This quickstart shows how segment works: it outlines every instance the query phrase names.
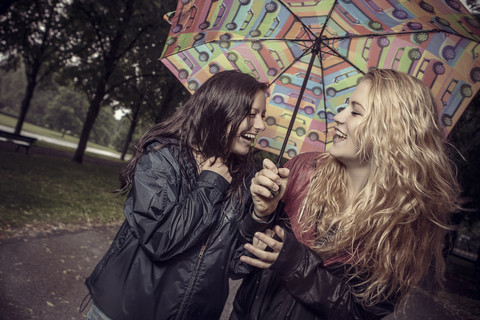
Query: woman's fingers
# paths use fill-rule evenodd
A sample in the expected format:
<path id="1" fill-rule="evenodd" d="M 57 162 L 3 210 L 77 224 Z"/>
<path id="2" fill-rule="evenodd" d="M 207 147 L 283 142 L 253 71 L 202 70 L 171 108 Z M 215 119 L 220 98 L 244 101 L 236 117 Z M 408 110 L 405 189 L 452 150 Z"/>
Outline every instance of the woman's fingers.
<path id="1" fill-rule="evenodd" d="M 264 233 L 260 232 L 256 232 L 254 236 L 256 238 L 267 245 L 269 247 L 275 252 L 279 252 L 281 249 L 283 245 L 283 243 L 276 240 L 269 236 Z"/>
<path id="2" fill-rule="evenodd" d="M 243 262 L 255 267 L 265 269 L 269 268 L 272 264 L 273 263 L 268 263 L 261 260 L 246 256 L 241 256 L 240 259 Z"/>
<path id="3" fill-rule="evenodd" d="M 257 257 L 258 259 L 252 257 L 244 256 L 241 257 L 240 260 L 246 263 L 255 267 L 262 268 L 268 268 L 276 261 L 281 250 L 283 245 L 283 242 L 273 239 L 273 237 L 276 233 L 280 239 L 284 240 L 284 230 L 277 225 L 274 230 L 267 229 L 265 233 L 259 232 L 255 233 L 253 241 L 253 245 L 251 244 L 246 244 L 245 249 Z M 270 247 L 274 251 L 272 252 L 264 250 L 266 246 Z"/>
<path id="4" fill-rule="evenodd" d="M 264 169 L 254 175 L 256 176 L 252 179 L 251 190 L 252 194 L 262 197 L 266 199 L 272 199 L 279 192 L 282 181 L 278 175 L 267 169 Z"/>
<path id="5" fill-rule="evenodd" d="M 250 244 L 246 244 L 245 247 L 246 250 L 253 254 L 262 261 L 271 263 L 275 261 L 278 254 L 277 252 L 269 252 L 261 249 Z"/>
<path id="6" fill-rule="evenodd" d="M 275 232 L 271 229 L 267 229 L 266 228 L 265 233 L 268 237 L 273 238 L 275 234 Z"/>
<path id="7" fill-rule="evenodd" d="M 201 170 L 207 170 L 215 172 L 219 174 L 225 178 L 230 184 L 232 180 L 228 167 L 224 164 L 222 159 L 218 157 L 210 157 L 205 161 L 201 167 Z"/>
<path id="8" fill-rule="evenodd" d="M 245 244 L 245 249 L 256 256 L 257 258 L 246 256 L 241 256 L 240 259 L 243 262 L 258 268 L 263 268 L 265 269 L 270 267 L 277 259 L 278 253 L 274 253 L 265 251 L 255 247 L 249 244 Z"/>
<path id="9" fill-rule="evenodd" d="M 281 241 L 283 247 L 283 243 L 285 235 L 284 231 L 281 227 L 277 225 L 277 226 L 274 227 L 274 229 L 275 231 L 268 229 L 269 230 L 273 233 L 273 232 L 277 234 Z M 273 234 L 272 237 L 273 239 Z"/>
<path id="10" fill-rule="evenodd" d="M 252 183 L 250 189 L 250 190 L 253 196 L 254 195 L 259 196 L 263 198 L 271 198 L 273 197 L 269 190 L 264 186 L 258 183 L 258 180 L 255 178 L 252 179 Z"/>

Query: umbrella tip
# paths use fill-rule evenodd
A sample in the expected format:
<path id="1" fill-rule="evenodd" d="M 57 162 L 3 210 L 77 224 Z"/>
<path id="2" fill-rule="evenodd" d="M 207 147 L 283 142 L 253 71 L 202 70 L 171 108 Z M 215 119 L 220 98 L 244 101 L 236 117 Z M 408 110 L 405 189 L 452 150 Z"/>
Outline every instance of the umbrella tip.
<path id="1" fill-rule="evenodd" d="M 172 12 L 169 12 L 165 14 L 164 13 L 163 19 L 168 22 L 171 26 L 172 25 L 172 21 L 171 20 L 175 15 L 175 11 L 170 11 Z"/>

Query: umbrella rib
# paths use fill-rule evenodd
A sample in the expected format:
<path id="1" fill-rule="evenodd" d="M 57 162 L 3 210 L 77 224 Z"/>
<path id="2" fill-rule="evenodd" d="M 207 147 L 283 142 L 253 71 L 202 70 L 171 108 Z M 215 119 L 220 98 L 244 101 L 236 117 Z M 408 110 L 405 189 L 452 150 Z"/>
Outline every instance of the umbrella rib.
<path id="1" fill-rule="evenodd" d="M 323 105 L 325 116 L 325 150 L 326 148 L 328 137 L 328 124 L 327 109 L 326 104 L 327 100 L 326 97 L 325 82 L 323 64 L 321 56 L 319 60 L 320 64 L 320 70 L 322 70 L 321 74 L 322 84 L 323 97 L 324 107 Z"/>
<path id="2" fill-rule="evenodd" d="M 330 9 L 330 10 L 327 16 L 324 24 L 323 25 L 319 36 L 322 37 L 325 29 L 328 22 L 331 17 L 333 11 L 337 4 L 338 0 L 335 0 L 333 4 Z"/>
<path id="3" fill-rule="evenodd" d="M 464 38 L 472 41 L 478 43 L 480 43 L 479 41 L 465 36 L 455 32 L 447 31 L 449 30 L 437 29 L 432 29 L 430 30 L 416 30 L 396 32 L 376 33 L 365 34 L 357 35 L 353 35 L 333 37 L 329 37 L 328 40 L 342 40 L 352 38 L 375 37 L 385 36 L 400 35 L 407 35 L 419 33 L 445 33 L 450 34 Z"/>
<path id="4" fill-rule="evenodd" d="M 295 19 L 299 21 L 304 28 L 309 34 L 309 39 L 313 41 L 314 41 L 316 37 L 315 35 L 303 22 L 289 7 L 289 6 L 285 4 L 283 0 L 277 0 L 284 6 L 286 10 L 290 12 Z M 312 40 L 311 36 L 315 37 Z"/>
<path id="5" fill-rule="evenodd" d="M 257 39 L 248 38 L 244 39 L 230 39 L 227 41 L 234 42 L 246 42 L 267 41 L 284 41 L 299 42 L 316 41 L 314 40 L 304 40 L 290 39 L 278 38 L 280 39 L 263 38 Z M 159 58 L 159 60 L 182 52 L 187 51 L 195 47 L 208 44 L 211 43 L 218 43 L 222 41 L 223 40 L 217 39 L 211 39 L 213 40 L 205 41 L 205 42 L 195 46 L 191 47 L 187 47 L 183 49 L 177 50 L 179 51 L 174 51 L 168 55 L 163 56 Z M 301 45 L 300 46 L 309 48 L 311 48 L 303 45 Z"/>

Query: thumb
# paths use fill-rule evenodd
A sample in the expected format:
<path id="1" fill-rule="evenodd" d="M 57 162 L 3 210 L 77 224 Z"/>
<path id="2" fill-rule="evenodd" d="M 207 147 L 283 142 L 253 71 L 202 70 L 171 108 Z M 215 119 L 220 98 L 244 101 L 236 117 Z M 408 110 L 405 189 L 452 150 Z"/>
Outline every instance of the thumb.
<path id="1" fill-rule="evenodd" d="M 278 175 L 282 178 L 287 178 L 289 176 L 290 170 L 287 168 L 279 168 L 278 171 Z"/>

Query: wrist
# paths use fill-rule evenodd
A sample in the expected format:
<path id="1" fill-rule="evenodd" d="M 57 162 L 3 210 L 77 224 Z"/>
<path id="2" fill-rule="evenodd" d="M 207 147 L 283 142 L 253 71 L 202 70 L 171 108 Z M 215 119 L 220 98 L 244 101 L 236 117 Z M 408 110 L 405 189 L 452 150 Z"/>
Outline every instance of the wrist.
<path id="1" fill-rule="evenodd" d="M 267 216 L 262 216 L 258 215 L 255 209 L 255 207 L 253 207 L 252 211 L 252 215 L 255 220 L 264 221 L 268 220 L 267 219 Z"/>

